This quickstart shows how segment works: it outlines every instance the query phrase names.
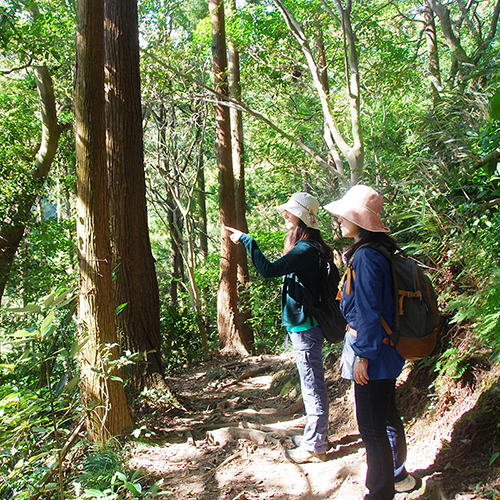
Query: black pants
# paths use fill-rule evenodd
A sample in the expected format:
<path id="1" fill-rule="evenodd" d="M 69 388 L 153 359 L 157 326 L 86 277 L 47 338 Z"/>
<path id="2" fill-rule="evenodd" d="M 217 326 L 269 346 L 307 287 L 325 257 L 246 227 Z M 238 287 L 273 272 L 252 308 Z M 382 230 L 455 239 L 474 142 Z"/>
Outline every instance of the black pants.
<path id="1" fill-rule="evenodd" d="M 407 449 L 403 425 L 396 406 L 395 395 L 395 379 L 390 379 L 369 381 L 366 385 L 355 384 L 356 416 L 360 433 L 366 449 L 367 461 L 367 472 L 366 483 L 369 493 L 365 496 L 365 500 L 392 500 L 395 494 L 394 483 L 403 479 L 408 475 L 405 466 Z"/>

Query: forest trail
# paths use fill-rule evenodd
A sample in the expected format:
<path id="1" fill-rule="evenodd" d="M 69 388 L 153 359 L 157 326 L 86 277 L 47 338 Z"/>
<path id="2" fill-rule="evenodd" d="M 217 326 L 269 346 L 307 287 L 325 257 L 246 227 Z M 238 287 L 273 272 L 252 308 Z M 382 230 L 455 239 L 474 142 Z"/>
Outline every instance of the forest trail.
<path id="1" fill-rule="evenodd" d="M 285 460 L 285 449 L 294 447 L 292 436 L 301 435 L 304 423 L 303 408 L 296 386 L 298 379 L 292 354 L 286 353 L 278 356 L 265 355 L 236 360 L 219 356 L 191 367 L 168 381 L 180 404 L 178 408 L 144 402 L 136 416 L 138 427 L 143 425 L 155 433 L 148 439 L 133 444 L 128 466 L 135 470 L 141 469 L 152 482 L 160 480 L 161 497 L 176 500 L 255 500 L 362 499 L 364 494 L 365 461 L 364 450 L 355 422 L 352 386 L 338 377 L 338 364 L 332 353 L 326 360 L 327 380 L 330 403 L 330 423 L 328 459 L 324 462 L 297 465 Z M 478 480 L 476 476 L 467 481 L 467 454 L 456 457 L 456 463 L 447 463 L 447 450 L 453 455 L 452 437 L 455 424 L 476 405 L 480 392 L 466 388 L 455 394 L 453 404 L 429 403 L 429 395 L 423 392 L 408 369 L 399 380 L 398 401 L 407 429 L 408 451 L 407 468 L 419 478 L 418 487 L 413 492 L 397 494 L 395 500 L 427 499 L 446 500 L 493 498 L 500 484 L 499 469 L 493 481 L 489 478 L 487 496 L 482 496 L 485 490 L 471 491 Z"/>

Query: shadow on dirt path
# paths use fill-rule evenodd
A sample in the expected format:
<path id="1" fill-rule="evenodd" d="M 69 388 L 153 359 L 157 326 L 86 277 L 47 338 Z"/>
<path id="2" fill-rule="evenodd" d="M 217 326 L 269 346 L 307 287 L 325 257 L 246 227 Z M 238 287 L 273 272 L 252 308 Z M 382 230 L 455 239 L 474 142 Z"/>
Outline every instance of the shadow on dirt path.
<path id="1" fill-rule="evenodd" d="M 355 423 L 352 385 L 339 378 L 335 358 L 327 359 L 327 380 L 330 402 L 330 425 L 328 459 L 324 462 L 297 465 L 286 460 L 284 450 L 295 447 L 292 438 L 301 435 L 305 421 L 302 402 L 297 391 L 298 377 L 292 355 L 286 353 L 278 356 L 265 355 L 238 360 L 217 356 L 167 380 L 181 406 L 159 405 L 145 400 L 137 411 L 136 421 L 153 433 L 150 438 L 131 444 L 129 467 L 142 470 L 151 481 L 161 481 L 159 498 L 205 500 L 225 499 L 236 500 L 299 500 L 318 499 L 361 500 L 365 494 L 364 479 L 366 473 L 364 451 Z M 451 442 L 455 423 L 463 414 L 474 409 L 477 398 L 471 391 L 463 394 L 460 406 L 462 412 L 443 411 L 439 418 L 429 418 L 429 411 L 419 407 L 419 416 L 408 423 L 408 469 L 415 472 L 419 479 L 418 489 L 410 493 L 396 494 L 396 500 L 464 498 L 483 498 L 479 496 L 445 496 L 443 477 L 443 443 Z M 411 378 L 408 371 L 400 384 Z"/>

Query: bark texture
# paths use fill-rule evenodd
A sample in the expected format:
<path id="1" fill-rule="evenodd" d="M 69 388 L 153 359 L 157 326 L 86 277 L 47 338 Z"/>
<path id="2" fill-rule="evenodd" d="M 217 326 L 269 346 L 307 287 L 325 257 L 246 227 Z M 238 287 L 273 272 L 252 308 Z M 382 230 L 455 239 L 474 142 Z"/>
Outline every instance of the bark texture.
<path id="1" fill-rule="evenodd" d="M 126 369 L 129 382 L 135 391 L 139 391 L 145 386 L 157 385 L 164 386 L 164 380 L 161 359 L 160 313 L 158 285 L 149 236 L 143 152 L 143 142 L 137 0 L 105 0 L 105 38 L 107 158 L 109 182 L 115 299 L 117 306 L 123 306 L 117 316 L 117 324 L 123 348 L 141 355 L 138 362 Z"/>
<path id="2" fill-rule="evenodd" d="M 228 107 L 224 103 L 224 97 L 228 96 L 227 62 L 225 32 L 224 2 L 220 0 L 210 0 L 209 5 L 211 18 L 212 36 L 212 49 L 214 64 L 214 77 L 219 95 L 216 100 L 215 108 L 216 120 L 216 137 L 215 146 L 219 176 L 219 194 L 221 233 L 221 250 L 220 275 L 217 306 L 218 312 L 218 329 L 221 347 L 222 351 L 233 351 L 244 355 L 248 354 L 240 333 L 237 303 L 237 278 L 236 247 L 231 241 L 223 226 L 227 225 L 233 227 L 237 224 L 235 208 L 234 179 L 232 161 L 230 121 L 230 115 Z"/>
<path id="3" fill-rule="evenodd" d="M 111 273 L 112 263 L 109 234 L 109 202 L 106 164 L 104 74 L 104 9 L 103 0 L 77 0 L 77 14 L 75 102 L 75 114 L 77 197 L 77 236 L 80 276 L 79 313 L 80 326 L 79 331 L 80 341 L 85 343 L 80 355 L 81 391 L 82 401 L 88 412 L 87 430 L 90 441 L 106 441 L 108 437 L 122 434 L 132 427 L 132 418 L 127 404 L 123 383 L 115 378 L 122 376 L 119 370 L 111 369 L 110 362 L 117 359 L 119 355 L 115 325 L 115 313 Z"/>
<path id="4" fill-rule="evenodd" d="M 248 234 L 248 226 L 246 216 L 245 177 L 245 160 L 242 110 L 230 107 L 231 137 L 233 171 L 235 179 L 235 201 L 237 228 Z M 241 334 L 248 349 L 252 350 L 254 343 L 254 334 L 249 321 L 252 315 L 247 290 L 249 283 L 248 259 L 246 249 L 241 245 L 237 245 L 237 266 L 239 309 L 239 319 Z M 234 42 L 228 41 L 228 50 L 229 92 L 231 98 L 237 101 L 241 101 L 242 94 L 241 90 L 240 63 L 239 52 Z M 231 8 L 236 9 L 234 0 Z"/>

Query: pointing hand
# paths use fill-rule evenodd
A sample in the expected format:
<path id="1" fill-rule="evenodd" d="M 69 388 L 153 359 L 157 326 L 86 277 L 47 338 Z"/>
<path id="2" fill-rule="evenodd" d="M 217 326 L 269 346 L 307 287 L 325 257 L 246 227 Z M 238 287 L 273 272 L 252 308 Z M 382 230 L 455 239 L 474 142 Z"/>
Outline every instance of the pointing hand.
<path id="1" fill-rule="evenodd" d="M 238 243 L 240 238 L 243 233 L 243 232 L 239 230 L 228 226 L 224 226 L 224 227 L 229 234 L 230 239 L 235 243 Z"/>

